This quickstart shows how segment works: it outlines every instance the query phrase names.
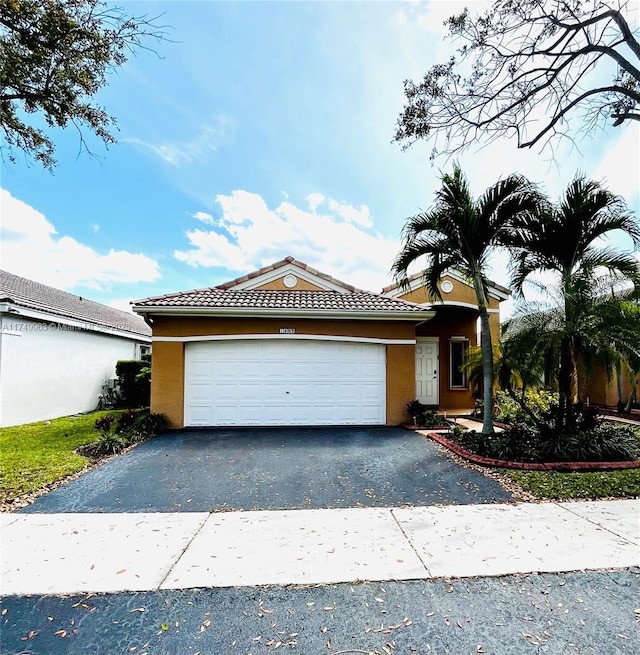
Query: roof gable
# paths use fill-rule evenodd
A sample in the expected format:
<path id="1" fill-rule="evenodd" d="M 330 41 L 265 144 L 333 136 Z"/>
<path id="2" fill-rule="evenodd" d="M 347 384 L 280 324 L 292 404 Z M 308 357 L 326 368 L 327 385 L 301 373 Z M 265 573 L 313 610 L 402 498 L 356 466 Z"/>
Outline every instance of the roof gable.
<path id="1" fill-rule="evenodd" d="M 426 320 L 432 317 L 433 313 L 414 303 L 361 290 L 314 269 L 290 256 L 269 266 L 217 286 L 163 295 L 140 300 L 134 303 L 134 311 L 143 315 L 179 315 L 233 317 L 305 317 L 346 319 L 350 318 L 391 320 Z"/>
<path id="2" fill-rule="evenodd" d="M 362 291 L 351 285 L 347 284 L 304 263 L 291 257 L 286 258 L 255 271 L 216 286 L 217 289 L 228 290 L 253 290 L 258 289 L 301 290 L 300 287 L 306 287 L 302 290 L 315 290 L 334 291 L 340 293 L 348 293 Z M 304 283 L 299 285 L 298 280 Z"/>
<path id="3" fill-rule="evenodd" d="M 129 333 L 146 337 L 151 337 L 151 329 L 141 318 L 131 313 L 116 309 L 52 287 L 0 270 L 0 302 L 58 317 L 83 322 L 89 330 L 92 325 L 98 330 L 103 329 Z"/>
<path id="4" fill-rule="evenodd" d="M 382 294 L 391 297 L 401 297 L 406 295 L 410 292 L 424 287 L 423 273 L 419 272 L 408 277 L 408 285 L 405 289 L 400 283 L 396 282 L 382 289 Z M 489 290 L 489 295 L 500 302 L 509 298 L 511 294 L 510 290 L 492 281 L 488 280 Z M 469 283 L 465 277 L 460 272 L 450 269 L 442 276 L 441 280 L 445 280 L 447 277 L 454 281 L 473 289 L 473 285 Z"/>

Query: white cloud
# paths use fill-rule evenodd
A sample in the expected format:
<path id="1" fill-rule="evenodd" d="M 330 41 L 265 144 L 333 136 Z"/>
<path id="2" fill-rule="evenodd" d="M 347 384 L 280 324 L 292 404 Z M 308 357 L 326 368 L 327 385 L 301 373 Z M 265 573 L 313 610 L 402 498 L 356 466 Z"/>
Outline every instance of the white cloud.
<path id="1" fill-rule="evenodd" d="M 199 211 L 190 215 L 194 218 L 205 223 L 209 224 L 213 224 L 214 220 L 212 215 L 206 212 Z"/>
<path id="2" fill-rule="evenodd" d="M 616 138 L 610 144 L 606 150 L 594 174 L 589 177 L 602 182 L 613 192 L 622 196 L 629 201 L 638 195 L 640 186 L 640 125 L 633 122 L 615 133 Z"/>
<path id="3" fill-rule="evenodd" d="M 207 161 L 211 156 L 228 137 L 235 127 L 233 121 L 230 117 L 223 115 L 215 116 L 210 122 L 201 125 L 197 132 L 193 137 L 183 140 L 177 140 L 154 144 L 139 138 L 122 139 L 123 142 L 127 142 L 140 147 L 150 152 L 161 159 L 167 164 L 178 167 Z"/>
<path id="4" fill-rule="evenodd" d="M 143 254 L 111 249 L 105 255 L 67 235 L 59 236 L 55 228 L 44 215 L 25 203 L 15 198 L 6 190 L 0 188 L 0 205 L 2 209 L 2 223 L 0 227 L 1 258 L 3 270 L 62 289 L 70 289 L 77 286 L 82 286 L 97 289 L 107 289 L 113 283 L 150 282 L 157 280 L 160 276 L 157 262 Z"/>
<path id="5" fill-rule="evenodd" d="M 363 227 L 371 227 L 373 225 L 368 207 L 362 204 L 359 209 L 345 203 L 339 202 L 334 200 L 330 200 L 329 205 L 329 209 L 348 221 Z"/>
<path id="6" fill-rule="evenodd" d="M 315 192 L 308 195 L 307 198 L 308 204 L 311 211 L 315 212 L 318 207 L 325 201 L 325 197 L 319 193 Z"/>
<path id="7" fill-rule="evenodd" d="M 372 229 L 372 222 L 367 206 L 353 207 L 346 203 L 324 198 L 321 194 L 310 194 L 307 199 L 310 210 L 300 208 L 285 200 L 272 210 L 258 194 L 238 189 L 229 195 L 218 195 L 217 200 L 222 209 L 222 217 L 216 221 L 216 230 L 194 229 L 186 233 L 189 249 L 174 251 L 174 257 L 192 266 L 220 267 L 236 272 L 246 272 L 254 270 L 290 255 L 320 270 L 361 288 L 377 291 L 390 282 L 390 266 L 400 247 L 399 241 L 387 238 Z M 329 212 L 315 211 L 326 200 Z"/>

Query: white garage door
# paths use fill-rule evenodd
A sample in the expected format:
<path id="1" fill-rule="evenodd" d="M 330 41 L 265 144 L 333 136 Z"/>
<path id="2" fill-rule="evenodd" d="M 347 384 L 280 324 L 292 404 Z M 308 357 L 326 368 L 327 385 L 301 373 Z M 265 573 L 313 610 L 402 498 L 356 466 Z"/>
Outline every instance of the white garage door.
<path id="1" fill-rule="evenodd" d="M 286 340 L 225 341 L 188 343 L 185 350 L 185 425 L 189 426 L 370 425 L 384 424 L 386 416 L 386 354 L 385 345 L 324 341 Z"/>

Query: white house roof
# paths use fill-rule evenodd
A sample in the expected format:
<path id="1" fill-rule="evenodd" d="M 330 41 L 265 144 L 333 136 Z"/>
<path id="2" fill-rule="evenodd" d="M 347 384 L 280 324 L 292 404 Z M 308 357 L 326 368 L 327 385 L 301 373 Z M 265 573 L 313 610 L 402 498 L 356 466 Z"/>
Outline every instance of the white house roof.
<path id="1" fill-rule="evenodd" d="M 0 270 L 0 304 L 32 310 L 63 319 L 70 319 L 86 324 L 87 328 L 95 327 L 142 336 L 147 340 L 151 335 L 151 329 L 141 318 L 128 312 L 122 311 L 46 285 Z"/>

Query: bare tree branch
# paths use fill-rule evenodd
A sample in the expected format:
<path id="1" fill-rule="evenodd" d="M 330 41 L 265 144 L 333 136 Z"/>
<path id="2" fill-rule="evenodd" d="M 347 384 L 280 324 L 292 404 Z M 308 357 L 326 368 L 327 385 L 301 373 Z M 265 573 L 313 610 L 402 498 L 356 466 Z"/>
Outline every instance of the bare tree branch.
<path id="1" fill-rule="evenodd" d="M 491 10 L 473 18 L 467 11 L 448 20 L 450 36 L 462 42 L 456 54 L 445 63 L 432 66 L 418 83 L 407 79 L 404 84 L 405 106 L 398 119 L 394 139 L 406 148 L 419 140 L 433 141 L 432 156 L 455 153 L 478 143 L 478 138 L 487 143 L 513 132 L 518 138 L 517 147 L 550 146 L 554 138 L 574 138 L 578 132 L 601 128 L 608 124 L 616 127 L 635 120 L 640 112 L 640 46 L 637 28 L 632 28 L 626 18 L 626 2 L 618 0 L 615 7 L 605 0 L 495 0 Z M 572 117 L 582 120 L 583 130 L 567 130 Z"/>

